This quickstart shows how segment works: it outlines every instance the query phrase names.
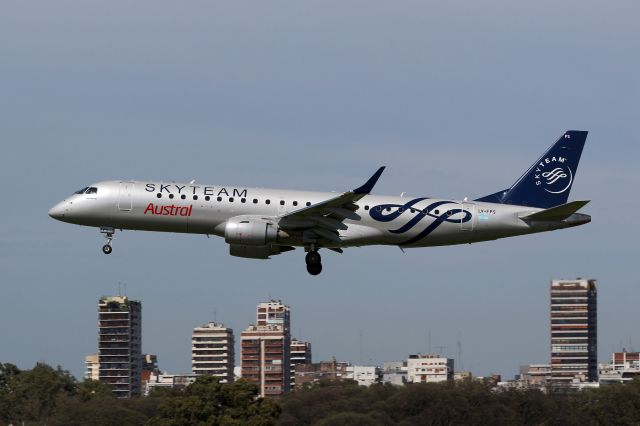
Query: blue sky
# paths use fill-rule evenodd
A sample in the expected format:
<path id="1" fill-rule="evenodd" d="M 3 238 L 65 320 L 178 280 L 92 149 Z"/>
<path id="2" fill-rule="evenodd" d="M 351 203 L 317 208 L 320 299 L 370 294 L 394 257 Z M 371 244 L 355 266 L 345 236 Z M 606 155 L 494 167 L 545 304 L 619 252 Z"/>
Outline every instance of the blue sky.
<path id="1" fill-rule="evenodd" d="M 294 336 L 312 341 L 315 359 L 360 360 L 359 335 L 362 330 L 364 363 L 380 363 L 429 349 L 445 345 L 444 354 L 457 357 L 457 336 L 461 335 L 464 367 L 479 375 L 491 373 L 515 374 L 519 364 L 548 361 L 548 283 L 551 278 L 593 277 L 599 280 L 599 359 L 624 346 L 640 349 L 637 321 L 638 280 L 635 266 L 639 228 L 633 212 L 638 210 L 637 133 L 640 87 L 640 5 L 635 1 L 443 2 L 421 1 L 226 2 L 98 1 L 25 2 L 8 0 L 0 5 L 0 174 L 4 187 L 0 233 L 0 360 L 28 368 L 39 360 L 62 365 L 81 376 L 84 355 L 97 351 L 96 305 L 100 296 L 117 293 L 118 282 L 127 283 L 128 295 L 143 301 L 143 351 L 158 354 L 161 369 L 176 372 L 190 371 L 190 329 L 214 317 L 239 332 L 255 319 L 255 304 L 273 296 L 291 305 Z M 306 273 L 301 250 L 263 261 L 230 258 L 225 241 L 198 236 L 127 232 L 117 235 L 112 256 L 103 256 L 98 231 L 55 222 L 46 215 L 50 206 L 88 183 L 110 179 L 150 179 L 337 191 L 360 185 L 380 164 L 388 167 L 374 192 L 461 198 L 486 195 L 509 186 L 565 129 L 590 130 L 571 198 L 594 200 L 583 211 L 593 215 L 593 223 L 575 229 L 466 246 L 407 250 L 370 247 L 325 254 L 323 275 L 313 278 Z"/>

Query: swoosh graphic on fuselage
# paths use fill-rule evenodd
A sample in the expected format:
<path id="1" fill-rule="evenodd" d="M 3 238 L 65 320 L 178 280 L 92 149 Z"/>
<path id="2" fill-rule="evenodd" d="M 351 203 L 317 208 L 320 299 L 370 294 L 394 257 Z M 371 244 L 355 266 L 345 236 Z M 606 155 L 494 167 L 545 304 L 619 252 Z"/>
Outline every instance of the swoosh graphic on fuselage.
<path id="1" fill-rule="evenodd" d="M 460 204 L 452 201 L 440 201 L 433 203 L 422 209 L 415 208 L 414 205 L 429 198 L 423 197 L 410 200 L 405 205 L 391 204 L 384 204 L 373 206 L 369 212 L 371 218 L 379 222 L 389 222 L 397 218 L 407 211 L 414 209 L 415 216 L 400 228 L 388 231 L 395 234 L 401 234 L 406 233 L 428 216 L 434 219 L 426 228 L 414 237 L 399 244 L 400 246 L 413 244 L 421 240 L 432 232 L 445 222 L 454 223 L 461 223 L 468 222 L 472 217 L 471 213 L 460 208 L 455 208 L 444 211 L 437 215 L 430 213 L 436 208 L 448 204 L 454 204 L 458 206 Z M 451 216 L 460 213 L 465 213 L 462 218 L 451 219 Z"/>

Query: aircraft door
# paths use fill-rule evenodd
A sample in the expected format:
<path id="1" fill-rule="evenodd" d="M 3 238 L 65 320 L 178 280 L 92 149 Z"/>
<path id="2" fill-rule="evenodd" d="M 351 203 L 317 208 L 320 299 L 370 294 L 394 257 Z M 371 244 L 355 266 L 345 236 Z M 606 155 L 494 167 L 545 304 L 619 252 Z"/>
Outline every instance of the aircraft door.
<path id="1" fill-rule="evenodd" d="M 119 192 L 118 197 L 118 210 L 121 212 L 128 212 L 132 211 L 132 194 L 134 187 L 134 182 L 120 182 Z"/>
<path id="2" fill-rule="evenodd" d="M 461 217 L 460 221 L 462 231 L 473 231 L 474 227 L 475 217 L 475 204 L 471 203 L 467 203 L 463 202 L 461 205 L 463 212 L 468 212 L 468 214 L 462 213 L 460 217 Z M 463 221 L 464 218 L 468 216 L 469 213 L 471 216 L 468 221 Z"/>

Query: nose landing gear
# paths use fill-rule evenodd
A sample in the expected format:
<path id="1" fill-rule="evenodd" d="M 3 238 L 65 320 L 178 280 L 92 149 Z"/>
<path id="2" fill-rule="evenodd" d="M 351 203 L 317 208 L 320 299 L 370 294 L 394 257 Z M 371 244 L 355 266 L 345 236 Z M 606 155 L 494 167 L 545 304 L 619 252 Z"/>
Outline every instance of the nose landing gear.
<path id="1" fill-rule="evenodd" d="M 305 258 L 307 270 L 311 275 L 316 275 L 320 274 L 322 270 L 321 257 L 317 250 L 311 250 L 306 254 Z"/>
<path id="2" fill-rule="evenodd" d="M 111 244 L 114 237 L 115 229 L 112 227 L 101 227 L 100 229 L 100 233 L 102 233 L 107 240 L 107 242 L 102 248 L 103 253 L 105 254 L 109 254 L 113 251 Z"/>

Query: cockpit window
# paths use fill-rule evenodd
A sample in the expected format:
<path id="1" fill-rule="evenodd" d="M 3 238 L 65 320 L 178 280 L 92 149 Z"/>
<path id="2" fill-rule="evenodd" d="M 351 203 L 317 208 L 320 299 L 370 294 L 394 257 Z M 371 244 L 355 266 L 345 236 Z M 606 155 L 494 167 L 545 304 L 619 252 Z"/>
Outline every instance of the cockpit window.
<path id="1" fill-rule="evenodd" d="M 97 194 L 97 188 L 95 187 L 90 187 L 86 190 L 85 194 Z"/>
<path id="2" fill-rule="evenodd" d="M 89 187 L 85 187 L 81 189 L 73 193 L 76 194 L 83 194 L 88 188 Z"/>

